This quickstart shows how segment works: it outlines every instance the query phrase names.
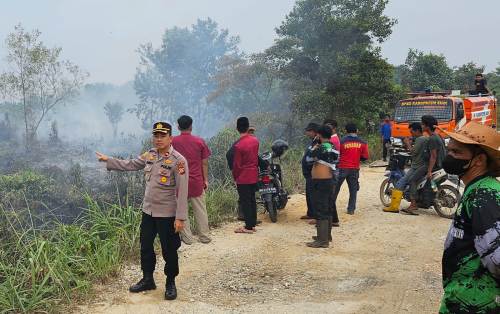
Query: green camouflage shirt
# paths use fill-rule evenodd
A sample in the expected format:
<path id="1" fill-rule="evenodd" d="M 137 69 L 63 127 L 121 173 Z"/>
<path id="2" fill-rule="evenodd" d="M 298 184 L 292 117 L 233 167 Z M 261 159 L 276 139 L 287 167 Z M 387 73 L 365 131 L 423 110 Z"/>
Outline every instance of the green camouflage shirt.
<path id="1" fill-rule="evenodd" d="M 495 178 L 488 175 L 477 178 L 467 185 L 451 226 L 446 240 L 442 263 L 444 294 L 441 305 L 440 313 L 500 313 L 500 182 Z"/>

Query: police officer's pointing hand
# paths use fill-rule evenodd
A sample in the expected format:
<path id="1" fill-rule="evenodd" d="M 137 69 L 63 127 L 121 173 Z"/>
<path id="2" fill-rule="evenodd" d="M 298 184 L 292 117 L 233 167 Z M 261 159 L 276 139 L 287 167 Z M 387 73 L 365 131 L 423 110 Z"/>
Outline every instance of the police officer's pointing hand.
<path id="1" fill-rule="evenodd" d="M 109 158 L 108 156 L 103 154 L 99 152 L 95 152 L 96 155 L 98 159 L 98 161 L 103 162 L 107 162 Z"/>

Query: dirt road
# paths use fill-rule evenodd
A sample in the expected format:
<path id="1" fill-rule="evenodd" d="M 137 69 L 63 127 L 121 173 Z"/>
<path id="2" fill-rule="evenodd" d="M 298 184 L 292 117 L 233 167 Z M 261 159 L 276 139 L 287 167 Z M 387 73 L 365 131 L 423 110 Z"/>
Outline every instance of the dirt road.
<path id="1" fill-rule="evenodd" d="M 164 283 L 163 264 L 158 266 L 155 275 L 158 287 L 155 291 L 135 295 L 127 292 L 128 285 L 137 281 L 141 273 L 138 265 L 125 266 L 121 276 L 105 287 L 97 287 L 100 297 L 89 305 L 80 306 L 77 311 L 86 313 L 316 313 L 437 313 L 441 295 L 441 268 L 440 263 L 443 243 L 450 221 L 439 217 L 432 210 L 423 211 L 419 217 L 382 213 L 378 194 L 379 185 L 383 178 L 383 170 L 364 168 L 361 175 L 361 190 L 358 197 L 358 209 L 354 216 L 346 215 L 347 188 L 343 187 L 338 203 L 341 226 L 334 229 L 333 247 L 326 249 L 309 249 L 304 244 L 314 233 L 314 228 L 298 218 L 305 213 L 305 197 L 301 195 L 293 196 L 286 209 L 280 213 L 278 224 L 271 224 L 266 217 L 261 217 L 264 221 L 255 235 L 233 234 L 236 224 L 230 224 L 212 232 L 214 242 L 208 245 L 197 244 L 181 248 L 181 274 L 178 278 L 179 299 L 173 302 L 163 301 Z"/>

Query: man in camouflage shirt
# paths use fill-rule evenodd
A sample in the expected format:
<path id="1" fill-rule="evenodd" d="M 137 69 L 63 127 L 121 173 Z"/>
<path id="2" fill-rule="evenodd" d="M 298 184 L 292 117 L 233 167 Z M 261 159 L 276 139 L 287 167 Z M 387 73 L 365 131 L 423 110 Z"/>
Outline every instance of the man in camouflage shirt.
<path id="1" fill-rule="evenodd" d="M 450 174 L 458 175 L 466 185 L 465 190 L 447 237 L 442 261 L 444 294 L 439 313 L 500 313 L 500 183 L 496 178 L 500 173 L 500 135 L 493 128 L 471 122 L 455 133 L 447 133 L 451 138 L 448 148 L 448 154 L 443 162 L 443 169 Z"/>

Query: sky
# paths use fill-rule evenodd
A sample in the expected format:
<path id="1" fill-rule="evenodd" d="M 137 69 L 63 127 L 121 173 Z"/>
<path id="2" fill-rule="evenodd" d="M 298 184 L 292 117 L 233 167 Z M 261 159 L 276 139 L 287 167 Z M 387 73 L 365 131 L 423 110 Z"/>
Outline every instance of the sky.
<path id="1" fill-rule="evenodd" d="M 158 47 L 165 29 L 175 26 L 190 26 L 199 18 L 213 18 L 221 27 L 229 29 L 230 34 L 241 36 L 241 50 L 249 53 L 262 51 L 271 45 L 276 37 L 275 30 L 294 6 L 295 0 L 68 0 L 0 0 L 0 71 L 5 68 L 5 38 L 19 22 L 28 30 L 36 28 L 42 32 L 42 40 L 49 46 L 59 46 L 63 48 L 63 56 L 77 64 L 90 73 L 89 82 L 104 82 L 122 84 L 133 79 L 139 60 L 136 49 L 142 44 L 149 42 Z M 403 64 L 409 48 L 416 48 L 425 52 L 443 53 L 453 67 L 473 60 L 486 67 L 487 71 L 495 69 L 500 61 L 500 48 L 498 16 L 500 9 L 500 0 L 390 0 L 386 14 L 399 20 L 390 38 L 382 47 L 384 57 L 394 64 Z"/>

